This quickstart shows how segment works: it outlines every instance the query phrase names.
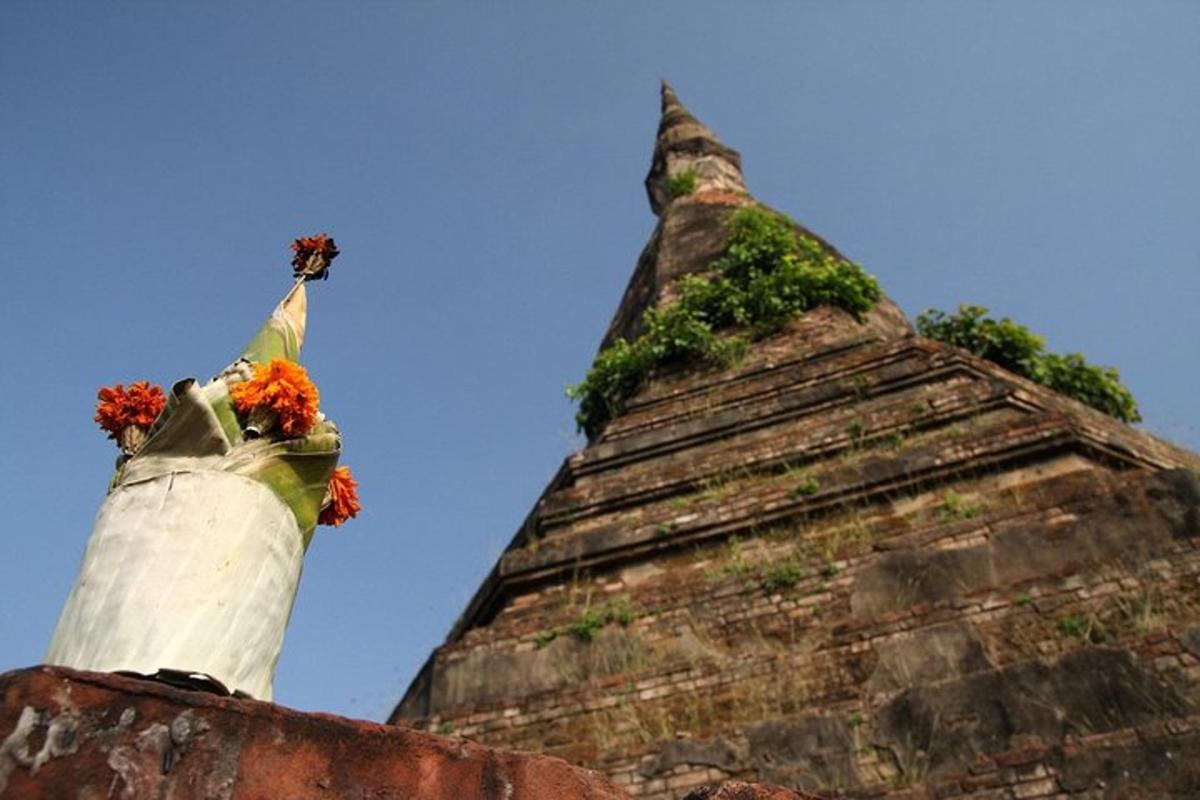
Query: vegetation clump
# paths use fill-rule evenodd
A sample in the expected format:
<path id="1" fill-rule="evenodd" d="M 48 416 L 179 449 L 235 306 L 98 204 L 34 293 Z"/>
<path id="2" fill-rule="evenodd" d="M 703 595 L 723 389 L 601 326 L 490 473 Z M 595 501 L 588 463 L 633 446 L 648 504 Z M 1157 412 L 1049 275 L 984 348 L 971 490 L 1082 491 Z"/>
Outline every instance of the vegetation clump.
<path id="1" fill-rule="evenodd" d="M 814 495 L 820 490 L 820 482 L 815 478 L 811 477 L 807 477 L 796 486 L 794 488 L 790 494 L 791 499 L 797 499 Z"/>
<path id="2" fill-rule="evenodd" d="M 805 577 L 805 571 L 801 562 L 793 557 L 782 562 L 764 567 L 760 575 L 760 584 L 763 590 L 769 594 L 784 589 L 793 587 Z"/>
<path id="3" fill-rule="evenodd" d="M 832 253 L 814 239 L 799 234 L 790 218 L 755 205 L 734 211 L 727 222 L 728 234 L 723 255 L 711 265 L 710 273 L 685 275 L 676 285 L 678 300 L 661 308 L 647 309 L 642 320 L 642 333 L 632 342 L 621 338 L 601 352 L 581 383 L 567 387 L 568 397 L 579 402 L 576 425 L 591 438 L 613 417 L 622 413 L 626 402 L 656 370 L 683 363 L 705 363 L 728 367 L 742 357 L 748 344 L 743 335 L 717 335 L 734 328 L 759 338 L 778 331 L 792 319 L 820 305 L 834 305 L 860 317 L 872 308 L 882 295 L 877 281 L 855 264 Z"/>
<path id="4" fill-rule="evenodd" d="M 962 496 L 951 490 L 946 492 L 943 496 L 941 505 L 938 509 L 938 516 L 942 523 L 960 519 L 970 519 L 979 515 L 983 510 L 982 505 L 966 503 Z"/>
<path id="5" fill-rule="evenodd" d="M 692 169 L 687 169 L 670 176 L 668 180 L 668 190 L 672 198 L 675 198 L 692 194 L 696 190 L 697 180 L 696 170 Z"/>
<path id="6" fill-rule="evenodd" d="M 1008 318 L 997 320 L 988 317 L 986 308 L 964 304 L 952 315 L 933 309 L 924 312 L 917 317 L 917 331 L 922 335 L 968 351 L 992 361 L 1009 370 L 1064 394 L 1125 422 L 1140 422 L 1141 417 L 1132 394 L 1121 382 L 1116 368 L 1090 365 L 1082 355 L 1073 353 L 1064 355 L 1046 352 L 1043 338 Z"/>
<path id="7" fill-rule="evenodd" d="M 841 571 L 837 563 L 830 561 L 821 566 L 819 573 L 824 579 L 831 579 L 839 575 Z"/>
<path id="8" fill-rule="evenodd" d="M 1092 644 L 1099 644 L 1104 642 L 1108 637 L 1096 618 L 1091 616 L 1085 617 L 1078 615 L 1067 615 L 1059 619 L 1058 626 L 1061 633 L 1067 636 L 1075 637 Z"/>
<path id="9" fill-rule="evenodd" d="M 568 634 L 582 642 L 591 642 L 603 628 L 614 623 L 626 628 L 634 621 L 635 615 L 628 598 L 618 598 L 606 603 L 599 609 L 585 608 L 577 619 L 560 627 L 546 629 L 536 633 L 533 638 L 535 650 L 542 648 L 562 635 Z"/>
<path id="10" fill-rule="evenodd" d="M 605 604 L 600 610 L 586 609 L 577 620 L 566 625 L 565 631 L 579 640 L 585 642 L 592 641 L 598 632 L 611 623 L 615 623 L 626 628 L 634 619 L 634 614 L 628 600 L 623 597 Z"/>

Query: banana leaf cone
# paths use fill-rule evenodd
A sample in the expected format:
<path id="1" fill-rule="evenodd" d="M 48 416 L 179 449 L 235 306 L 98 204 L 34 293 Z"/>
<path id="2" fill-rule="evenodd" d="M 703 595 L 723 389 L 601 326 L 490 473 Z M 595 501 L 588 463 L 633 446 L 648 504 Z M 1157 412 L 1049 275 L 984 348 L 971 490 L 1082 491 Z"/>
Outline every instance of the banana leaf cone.
<path id="1" fill-rule="evenodd" d="M 253 362 L 267 362 L 275 358 L 284 358 L 298 362 L 306 328 L 307 304 L 306 283 L 298 281 L 274 310 L 271 316 L 248 344 L 241 358 Z"/>
<path id="2" fill-rule="evenodd" d="M 303 560 L 340 454 L 340 437 L 335 426 L 319 416 L 312 430 L 300 437 L 247 436 L 228 387 L 249 378 L 252 363 L 298 359 L 305 334 L 306 292 L 300 282 L 283 299 L 237 361 L 205 386 L 187 378 L 172 386 L 163 409 L 137 453 L 120 464 L 94 524 L 80 570 L 54 633 L 45 662 L 85 670 L 198 675 L 209 683 L 261 699 L 271 699 L 273 676 L 299 581 Z"/>

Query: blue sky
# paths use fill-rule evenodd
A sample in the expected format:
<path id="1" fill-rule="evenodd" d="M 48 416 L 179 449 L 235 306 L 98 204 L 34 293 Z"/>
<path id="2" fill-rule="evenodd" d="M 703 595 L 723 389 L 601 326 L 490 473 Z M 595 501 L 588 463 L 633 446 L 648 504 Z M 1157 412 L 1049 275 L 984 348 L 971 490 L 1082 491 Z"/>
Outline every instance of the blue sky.
<path id="1" fill-rule="evenodd" d="M 657 121 L 659 78 L 670 79 L 689 108 L 741 153 L 751 191 L 800 220 L 864 265 L 907 312 L 974 301 L 1044 333 L 1051 348 L 1119 367 L 1153 432 L 1199 450 L 1200 162 L 1200 5 L 1192 2 L 708 3 L 53 3 L 7 2 L 0 32 L 0 328 L 7 444 L 0 453 L 7 558 L 0 559 L 0 670 L 39 662 L 74 574 L 116 452 L 91 420 L 96 387 L 118 381 L 210 376 L 234 357 L 286 288 L 290 239 L 327 229 L 343 249 L 330 282 L 312 286 L 306 362 L 346 440 L 345 458 L 361 481 L 364 514 L 339 530 L 321 529 L 310 551 L 276 683 L 277 700 L 291 706 L 382 719 L 468 599 L 564 457 L 580 444 L 562 385 L 582 377 L 654 222 L 642 189 Z"/>

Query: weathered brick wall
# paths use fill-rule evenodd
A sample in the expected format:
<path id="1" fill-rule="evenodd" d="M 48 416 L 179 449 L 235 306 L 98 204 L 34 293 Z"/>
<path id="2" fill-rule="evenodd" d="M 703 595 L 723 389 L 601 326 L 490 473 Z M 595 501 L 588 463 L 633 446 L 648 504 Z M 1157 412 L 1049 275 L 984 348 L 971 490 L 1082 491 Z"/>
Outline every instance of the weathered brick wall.
<path id="1" fill-rule="evenodd" d="M 750 777 L 803 787 L 867 792 L 953 784 L 970 792 L 1026 780 L 1021 791 L 1078 784 L 1085 761 L 1129 735 L 1187 749 L 1200 680 L 1200 559 L 1196 510 L 1200 492 L 1191 471 L 1161 469 L 1191 462 L 1185 453 L 1003 374 L 994 367 L 912 336 L 813 351 L 801 326 L 791 342 L 806 358 L 765 369 L 752 361 L 716 385 L 703 374 L 682 376 L 618 420 L 621 432 L 572 458 L 576 477 L 549 492 L 539 505 L 528 542 L 506 554 L 501 564 L 514 586 L 493 615 L 435 653 L 426 690 L 409 696 L 397 715 L 507 747 L 543 750 L 602 769 L 636 795 L 667 798 L 719 777 Z M 606 624 L 590 631 L 589 612 Z M 1010 716 L 1012 731 L 994 728 Z"/>
<path id="2" fill-rule="evenodd" d="M 728 370 L 695 369 L 657 375 L 585 449 L 568 458 L 453 630 L 410 688 L 392 718 L 509 747 L 547 751 L 602 770 L 639 798 L 676 798 L 715 778 L 749 778 L 854 797 L 1200 797 L 1200 487 L 1197 457 L 963 352 L 916 336 L 898 308 L 886 299 L 860 321 L 831 307 L 812 310 L 776 335 L 754 342 L 744 363 Z M 727 181 L 738 160 L 664 92 L 664 116 L 648 183 L 659 220 L 607 336 L 634 334 L 644 308 L 670 301 L 676 278 L 708 268 L 724 244 L 724 218 L 750 196 L 712 186 L 669 202 L 662 191 L 672 143 L 688 141 L 679 158 L 724 159 L 713 180 Z"/>

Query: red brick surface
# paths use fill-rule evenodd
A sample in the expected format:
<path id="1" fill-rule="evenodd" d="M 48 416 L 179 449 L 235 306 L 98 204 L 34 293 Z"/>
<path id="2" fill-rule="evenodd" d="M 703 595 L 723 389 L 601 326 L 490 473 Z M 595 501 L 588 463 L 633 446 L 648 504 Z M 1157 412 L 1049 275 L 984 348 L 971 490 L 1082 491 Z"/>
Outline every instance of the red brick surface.
<path id="1" fill-rule="evenodd" d="M 496 750 L 459 739 L 321 714 L 305 714 L 267 703 L 219 697 L 125 677 L 38 666 L 0 675 L 0 799 L 9 800 L 76 798 L 80 800 L 160 798 L 166 800 L 312 800 L 339 798 L 382 800 L 622 800 L 626 795 L 600 776 L 553 758 Z"/>

